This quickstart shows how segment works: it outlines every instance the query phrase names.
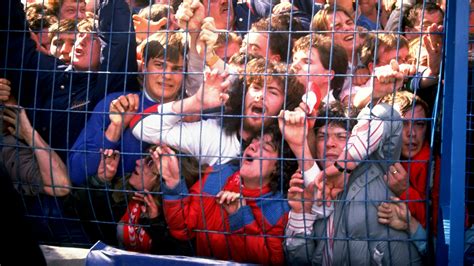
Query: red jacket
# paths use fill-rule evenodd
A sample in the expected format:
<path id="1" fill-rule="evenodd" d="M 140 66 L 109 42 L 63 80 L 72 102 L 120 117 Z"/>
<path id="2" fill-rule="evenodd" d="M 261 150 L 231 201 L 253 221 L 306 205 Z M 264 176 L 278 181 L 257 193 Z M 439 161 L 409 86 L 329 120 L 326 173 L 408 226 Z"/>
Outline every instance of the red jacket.
<path id="1" fill-rule="evenodd" d="M 428 175 L 430 171 L 429 170 L 430 148 L 429 143 L 425 141 L 422 148 L 419 153 L 414 156 L 409 162 L 403 162 L 401 163 L 405 170 L 409 173 L 410 188 L 399 197 L 403 200 L 414 200 L 413 202 L 409 202 L 408 205 L 410 211 L 413 217 L 415 217 L 426 229 L 426 208 L 427 200 L 429 195 L 426 195 L 427 188 L 426 186 L 430 179 Z M 433 184 L 431 191 L 432 209 L 432 230 L 436 230 L 439 200 L 440 170 L 440 161 L 437 156 L 435 163 L 434 173 L 432 171 L 431 174 L 434 175 Z"/>
<path id="2" fill-rule="evenodd" d="M 219 259 L 262 264 L 284 264 L 284 256 L 282 244 L 289 208 L 287 201 L 281 194 L 272 192 L 269 186 L 252 190 L 241 186 L 238 166 L 227 164 L 226 165 L 216 166 L 210 171 L 204 177 L 191 187 L 189 194 L 184 182 L 180 182 L 175 189 L 170 189 L 163 185 L 163 204 L 165 216 L 172 236 L 181 240 L 196 238 L 197 256 L 212 257 Z M 215 194 L 223 190 L 233 191 L 242 193 L 246 201 L 246 206 L 242 206 L 234 215 L 228 215 L 224 208 L 216 202 Z"/>

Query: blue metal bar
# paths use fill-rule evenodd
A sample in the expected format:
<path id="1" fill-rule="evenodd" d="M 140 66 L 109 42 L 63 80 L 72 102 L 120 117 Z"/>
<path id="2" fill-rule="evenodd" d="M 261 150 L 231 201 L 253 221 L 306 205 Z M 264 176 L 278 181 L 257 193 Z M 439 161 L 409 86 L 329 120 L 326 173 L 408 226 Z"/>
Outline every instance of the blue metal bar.
<path id="1" fill-rule="evenodd" d="M 447 2 L 446 25 L 446 32 L 445 81 L 442 129 L 442 164 L 441 169 L 440 216 L 444 230 L 440 232 L 437 244 L 437 265 L 463 265 L 464 238 L 465 198 L 464 192 L 465 188 L 465 172 L 466 124 L 465 120 L 466 114 L 468 63 L 468 33 L 469 1 L 457 1 L 451 0 Z"/>

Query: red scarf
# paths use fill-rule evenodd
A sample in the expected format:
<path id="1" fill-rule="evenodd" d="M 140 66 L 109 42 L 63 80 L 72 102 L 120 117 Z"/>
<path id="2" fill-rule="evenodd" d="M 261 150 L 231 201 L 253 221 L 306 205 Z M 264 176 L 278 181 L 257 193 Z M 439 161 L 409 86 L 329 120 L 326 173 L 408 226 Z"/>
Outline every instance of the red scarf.
<path id="1" fill-rule="evenodd" d="M 119 222 L 123 222 L 123 243 L 126 249 L 130 251 L 143 252 L 150 252 L 152 245 L 152 239 L 146 232 L 142 226 L 138 225 L 138 223 L 141 213 L 141 207 L 142 203 L 134 200 L 130 200 L 127 210 Z"/>

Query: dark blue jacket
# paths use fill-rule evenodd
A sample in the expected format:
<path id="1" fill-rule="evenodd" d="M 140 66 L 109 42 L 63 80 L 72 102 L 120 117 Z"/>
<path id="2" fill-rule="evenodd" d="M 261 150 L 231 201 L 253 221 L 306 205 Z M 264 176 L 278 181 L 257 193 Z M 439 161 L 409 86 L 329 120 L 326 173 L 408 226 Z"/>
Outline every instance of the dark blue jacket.
<path id="1" fill-rule="evenodd" d="M 135 36 L 131 22 L 129 8 L 125 1 L 104 0 L 99 9 L 99 37 L 101 44 L 101 62 L 99 71 L 95 73 L 87 71 L 77 71 L 54 57 L 42 54 L 35 50 L 35 42 L 30 38 L 22 5 L 19 0 L 4 1 L 0 13 L 0 63 L 1 77 L 7 77 L 12 83 L 12 93 L 17 99 L 19 104 L 27 108 L 29 117 L 33 125 L 52 148 L 58 149 L 58 153 L 65 161 L 67 149 L 72 146 L 85 124 L 87 113 L 103 98 L 110 92 L 123 91 L 127 88 L 139 89 L 136 79 L 137 68 Z M 111 31 L 118 32 L 111 35 Z"/>
<path id="2" fill-rule="evenodd" d="M 116 142 L 109 141 L 105 136 L 105 131 L 110 123 L 109 114 L 109 109 L 110 103 L 121 95 L 128 94 L 119 92 L 110 94 L 97 104 L 89 120 L 74 144 L 69 155 L 69 173 L 72 184 L 76 186 L 84 186 L 88 176 L 96 175 L 100 160 L 100 149 L 112 149 L 120 151 L 120 162 L 118 167 L 118 171 L 116 176 L 120 176 L 124 173 L 130 173 L 134 171 L 136 160 L 141 158 L 142 152 L 149 152 L 145 150 L 149 145 L 137 139 L 133 136 L 130 127 L 124 131 L 120 140 Z M 142 113 L 149 107 L 157 103 L 146 98 L 142 92 L 138 92 L 140 99 L 139 113 Z"/>

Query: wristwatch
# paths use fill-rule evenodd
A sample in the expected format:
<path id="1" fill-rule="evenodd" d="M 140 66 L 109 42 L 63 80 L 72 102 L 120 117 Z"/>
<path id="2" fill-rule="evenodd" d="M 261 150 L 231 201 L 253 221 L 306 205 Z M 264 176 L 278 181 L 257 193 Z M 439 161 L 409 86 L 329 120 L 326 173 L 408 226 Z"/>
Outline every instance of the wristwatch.
<path id="1" fill-rule="evenodd" d="M 340 172 L 342 173 L 345 172 L 349 174 L 352 173 L 353 170 L 349 169 L 347 169 L 343 167 L 340 165 L 339 165 L 338 161 L 335 161 L 334 164 L 335 168 Z"/>

